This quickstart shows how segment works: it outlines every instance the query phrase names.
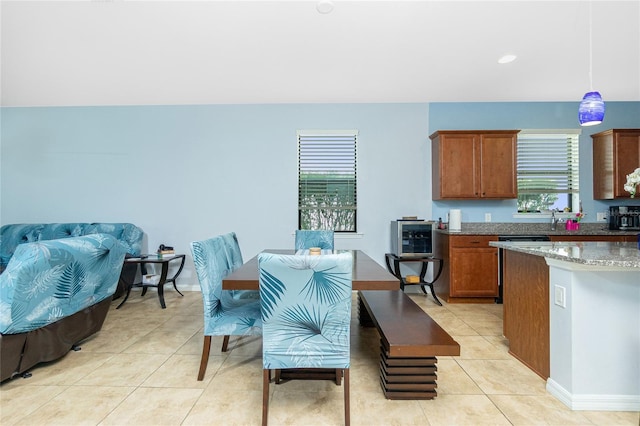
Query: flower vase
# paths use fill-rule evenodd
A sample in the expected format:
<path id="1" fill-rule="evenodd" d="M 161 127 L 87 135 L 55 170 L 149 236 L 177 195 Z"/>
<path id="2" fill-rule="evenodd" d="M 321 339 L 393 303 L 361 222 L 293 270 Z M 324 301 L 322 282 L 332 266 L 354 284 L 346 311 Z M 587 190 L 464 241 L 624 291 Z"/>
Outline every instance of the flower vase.
<path id="1" fill-rule="evenodd" d="M 574 222 L 574 221 L 569 219 L 569 220 L 566 221 L 566 225 L 565 227 L 567 231 L 570 231 L 579 230 L 580 226 L 580 223 L 578 222 Z"/>

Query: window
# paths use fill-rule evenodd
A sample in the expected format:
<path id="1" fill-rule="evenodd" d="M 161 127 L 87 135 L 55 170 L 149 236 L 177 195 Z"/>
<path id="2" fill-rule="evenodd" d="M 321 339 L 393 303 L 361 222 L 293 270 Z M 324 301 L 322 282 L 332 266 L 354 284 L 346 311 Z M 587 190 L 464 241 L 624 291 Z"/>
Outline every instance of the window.
<path id="1" fill-rule="evenodd" d="M 579 204 L 579 138 L 580 130 L 547 131 L 535 130 L 523 130 L 518 134 L 517 151 L 518 213 L 539 212 L 552 209 L 577 211 Z"/>
<path id="2" fill-rule="evenodd" d="M 321 230 L 333 230 L 337 232 L 356 232 L 357 202 L 356 157 L 357 136 L 358 131 L 298 131 L 298 229 Z"/>

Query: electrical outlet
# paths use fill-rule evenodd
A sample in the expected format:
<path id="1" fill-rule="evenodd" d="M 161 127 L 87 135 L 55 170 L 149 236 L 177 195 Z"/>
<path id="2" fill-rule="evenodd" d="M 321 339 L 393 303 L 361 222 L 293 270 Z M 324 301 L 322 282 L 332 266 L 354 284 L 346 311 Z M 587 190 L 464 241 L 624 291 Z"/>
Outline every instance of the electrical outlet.
<path id="1" fill-rule="evenodd" d="M 607 212 L 597 212 L 596 222 L 606 222 L 607 220 Z"/>
<path id="2" fill-rule="evenodd" d="M 566 288 L 562 286 L 556 285 L 555 286 L 555 296 L 554 301 L 555 305 L 559 306 L 563 308 L 566 308 Z"/>
<path id="3" fill-rule="evenodd" d="M 485 213 L 485 222 L 490 222 L 492 221 L 492 217 L 491 213 Z"/>

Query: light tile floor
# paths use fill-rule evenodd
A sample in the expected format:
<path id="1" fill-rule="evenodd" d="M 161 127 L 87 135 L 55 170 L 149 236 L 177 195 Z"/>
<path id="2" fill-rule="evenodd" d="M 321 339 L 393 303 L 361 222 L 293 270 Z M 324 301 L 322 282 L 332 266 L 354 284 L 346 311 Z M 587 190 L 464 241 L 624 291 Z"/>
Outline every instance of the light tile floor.
<path id="1" fill-rule="evenodd" d="M 202 383 L 196 380 L 202 346 L 202 304 L 199 292 L 186 292 L 183 298 L 168 288 L 166 296 L 167 309 L 162 310 L 154 292 L 142 297 L 136 292 L 119 311 L 115 309 L 120 300 L 113 303 L 102 330 L 82 344 L 80 351 L 69 353 L 61 360 L 34 368 L 32 378 L 11 380 L 0 385 L 0 424 L 53 425 L 259 425 L 261 418 L 261 338 L 232 338 L 229 353 L 220 353 L 221 338 L 214 338 L 206 376 Z M 609 412 L 571 411 L 545 391 L 544 381 L 507 353 L 506 343 L 502 337 L 502 305 L 448 304 L 440 308 L 424 295 L 412 294 L 412 298 L 461 344 L 460 357 L 440 357 L 438 364 L 438 397 L 427 401 L 391 401 L 384 398 L 378 382 L 378 356 L 379 338 L 375 329 L 358 327 L 354 297 L 352 336 L 351 395 L 351 420 L 353 425 L 568 425 L 640 425 L 639 412 Z M 270 425 L 337 425 L 343 422 L 343 389 L 328 381 L 292 382 L 271 386 Z"/>

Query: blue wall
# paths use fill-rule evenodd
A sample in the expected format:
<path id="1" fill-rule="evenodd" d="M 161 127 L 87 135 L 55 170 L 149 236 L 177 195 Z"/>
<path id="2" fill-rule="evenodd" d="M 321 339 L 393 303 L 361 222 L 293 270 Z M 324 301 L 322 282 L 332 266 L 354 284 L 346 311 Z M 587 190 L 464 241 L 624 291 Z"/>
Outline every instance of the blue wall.
<path id="1" fill-rule="evenodd" d="M 48 222 L 133 222 L 147 233 L 147 250 L 154 250 L 162 243 L 174 246 L 177 251 L 190 254 L 189 242 L 232 231 L 237 233 L 245 259 L 264 249 L 293 247 L 293 232 L 297 227 L 297 129 L 322 130 L 359 129 L 358 154 L 358 235 L 335 240 L 339 249 L 361 248 L 382 264 L 389 247 L 389 225 L 391 220 L 408 215 L 431 218 L 430 175 L 425 163 L 428 153 L 428 104 L 300 104 L 296 105 L 228 105 L 2 108 L 1 181 L 1 223 Z M 186 282 L 190 277 L 191 262 L 182 276 Z"/>
<path id="2" fill-rule="evenodd" d="M 449 208 L 462 208 L 464 221 L 483 222 L 485 212 L 491 212 L 493 222 L 514 222 L 515 201 L 485 201 L 431 202 L 431 144 L 428 136 L 438 129 L 577 129 L 577 103 L 482 103 L 227 105 L 1 108 L 0 173 L 0 224 L 32 222 L 133 222 L 147 233 L 147 250 L 154 250 L 161 243 L 172 245 L 180 252 L 190 253 L 189 242 L 229 231 L 237 232 L 245 258 L 254 255 L 264 248 L 292 247 L 297 220 L 297 158 L 296 129 L 359 129 L 358 166 L 358 235 L 335 240 L 337 248 L 361 248 L 382 264 L 389 247 L 389 221 L 412 214 L 426 219 L 445 218 Z M 588 221 L 595 220 L 595 213 L 620 202 L 592 201 L 591 142 L 589 135 L 608 128 L 640 128 L 640 102 L 626 103 L 608 102 L 604 125 L 584 129 L 581 138 L 581 194 Z M 183 280 L 197 285 L 189 262 Z"/>
<path id="3" fill-rule="evenodd" d="M 597 212 L 606 211 L 610 205 L 621 205 L 638 204 L 640 201 L 605 201 L 593 200 L 592 147 L 591 135 L 612 128 L 640 128 L 640 102 L 606 102 L 606 113 L 604 122 L 600 125 L 580 128 L 577 118 L 578 102 L 532 102 L 510 103 L 431 103 L 429 110 L 429 135 L 438 130 L 457 130 L 476 129 L 480 130 L 503 129 L 581 129 L 580 142 L 580 194 L 584 212 L 588 214 L 584 221 L 595 222 Z M 477 201 L 433 201 L 432 216 L 445 218 L 450 208 L 458 208 L 462 210 L 464 222 L 484 222 L 484 213 L 492 213 L 492 222 L 512 222 L 518 220 L 512 217 L 517 210 L 516 200 Z"/>

